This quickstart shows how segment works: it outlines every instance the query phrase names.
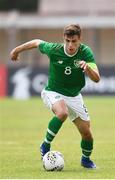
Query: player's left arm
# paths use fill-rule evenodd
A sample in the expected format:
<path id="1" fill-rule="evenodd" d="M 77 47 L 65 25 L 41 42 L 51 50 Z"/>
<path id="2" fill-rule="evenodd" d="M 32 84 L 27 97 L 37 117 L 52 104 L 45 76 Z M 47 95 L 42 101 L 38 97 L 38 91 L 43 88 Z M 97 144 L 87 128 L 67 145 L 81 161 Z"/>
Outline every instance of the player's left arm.
<path id="1" fill-rule="evenodd" d="M 86 63 L 86 62 L 82 60 L 82 61 L 79 62 L 80 67 L 82 68 L 84 72 L 88 75 L 91 80 L 95 82 L 99 82 L 100 80 L 100 76 L 98 68 L 96 64 L 92 62 Z"/>

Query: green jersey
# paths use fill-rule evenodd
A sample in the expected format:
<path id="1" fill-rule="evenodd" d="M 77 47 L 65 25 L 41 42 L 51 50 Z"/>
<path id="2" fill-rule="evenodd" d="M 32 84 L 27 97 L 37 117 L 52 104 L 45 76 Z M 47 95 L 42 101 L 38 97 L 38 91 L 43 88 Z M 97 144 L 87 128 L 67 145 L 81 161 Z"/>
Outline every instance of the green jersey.
<path id="1" fill-rule="evenodd" d="M 85 75 L 83 71 L 80 67 L 79 65 L 79 61 L 83 60 L 87 62 L 88 63 L 95 63 L 94 57 L 91 49 L 87 46 L 83 44 L 80 44 L 80 46 L 76 54 L 72 55 L 68 55 L 65 51 L 64 44 L 55 43 L 51 43 L 43 41 L 42 41 L 39 46 L 39 48 L 40 52 L 47 55 L 50 61 L 49 68 L 49 74 L 48 83 L 46 87 L 46 90 L 54 91 L 62 94 L 66 96 L 73 96 L 71 97 L 78 95 L 81 90 L 85 85 Z"/>

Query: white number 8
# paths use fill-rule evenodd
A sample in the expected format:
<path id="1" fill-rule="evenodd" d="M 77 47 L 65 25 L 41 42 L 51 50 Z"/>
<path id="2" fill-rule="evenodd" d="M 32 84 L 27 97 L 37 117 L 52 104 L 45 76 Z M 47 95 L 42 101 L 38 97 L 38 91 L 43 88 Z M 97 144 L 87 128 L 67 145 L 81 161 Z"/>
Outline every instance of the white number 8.
<path id="1" fill-rule="evenodd" d="M 71 68 L 72 67 L 68 66 L 66 68 L 65 66 L 65 71 L 64 71 L 66 75 L 70 75 L 71 73 Z"/>

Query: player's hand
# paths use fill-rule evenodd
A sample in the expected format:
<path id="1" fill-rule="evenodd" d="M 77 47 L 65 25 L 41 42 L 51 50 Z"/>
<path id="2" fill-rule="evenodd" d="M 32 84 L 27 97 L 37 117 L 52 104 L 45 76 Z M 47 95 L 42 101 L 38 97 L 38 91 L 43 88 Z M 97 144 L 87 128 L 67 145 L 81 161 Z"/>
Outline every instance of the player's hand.
<path id="1" fill-rule="evenodd" d="M 82 60 L 82 61 L 79 62 L 80 68 L 84 69 L 83 70 L 83 72 L 86 72 L 88 69 L 89 68 L 87 63 L 86 62 Z"/>
<path id="2" fill-rule="evenodd" d="M 12 61 L 18 61 L 19 59 L 19 53 L 17 52 L 16 51 L 15 49 L 11 51 L 10 56 Z"/>

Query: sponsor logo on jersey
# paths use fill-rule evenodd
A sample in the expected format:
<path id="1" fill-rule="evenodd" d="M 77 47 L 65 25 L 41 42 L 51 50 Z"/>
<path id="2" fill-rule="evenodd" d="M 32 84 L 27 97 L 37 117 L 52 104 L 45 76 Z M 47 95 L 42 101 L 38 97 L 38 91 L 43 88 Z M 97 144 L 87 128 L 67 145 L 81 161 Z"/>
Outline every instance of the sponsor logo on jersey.
<path id="1" fill-rule="evenodd" d="M 64 62 L 62 60 L 58 60 L 58 63 L 61 64 Z"/>

